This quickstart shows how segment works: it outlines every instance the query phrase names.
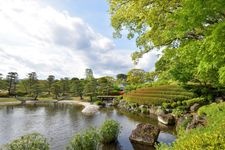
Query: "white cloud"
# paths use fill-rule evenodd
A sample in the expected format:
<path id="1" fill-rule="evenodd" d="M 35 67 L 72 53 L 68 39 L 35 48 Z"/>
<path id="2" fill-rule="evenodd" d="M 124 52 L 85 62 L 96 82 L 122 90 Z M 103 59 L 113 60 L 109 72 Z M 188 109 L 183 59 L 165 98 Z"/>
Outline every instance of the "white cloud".
<path id="1" fill-rule="evenodd" d="M 19 73 L 20 77 L 24 78 L 28 72 L 36 71 L 41 78 L 46 78 L 49 74 L 53 74 L 59 77 L 67 76 L 71 77 L 75 76 L 80 77 L 84 77 L 84 72 L 86 68 L 92 68 L 94 72 L 97 76 L 104 75 L 110 75 L 128 71 L 128 69 L 133 67 L 130 57 L 130 52 L 126 50 L 116 50 L 116 47 L 112 40 L 96 32 L 86 23 L 81 18 L 72 16 L 66 11 L 60 11 L 39 0 L 0 0 L 0 58 L 1 62 L 0 67 L 0 73 L 6 73 L 11 71 L 15 71 Z M 144 58 L 138 66 L 146 68 L 148 65 L 148 60 Z M 150 58 L 149 54 L 146 58 Z"/>

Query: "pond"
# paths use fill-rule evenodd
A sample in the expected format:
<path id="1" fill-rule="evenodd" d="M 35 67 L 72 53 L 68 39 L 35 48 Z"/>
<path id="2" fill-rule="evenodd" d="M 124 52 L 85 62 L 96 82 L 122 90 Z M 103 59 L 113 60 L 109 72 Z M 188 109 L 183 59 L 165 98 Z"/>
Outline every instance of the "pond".
<path id="1" fill-rule="evenodd" d="M 99 113 L 92 116 L 87 116 L 82 114 L 81 111 L 83 107 L 81 106 L 72 105 L 58 104 L 54 105 L 36 106 L 0 106 L 0 145 L 5 144 L 18 137 L 26 134 L 34 132 L 38 132 L 44 135 L 48 140 L 52 150 L 63 150 L 66 146 L 71 138 L 77 133 L 91 126 L 98 127 L 107 119 L 112 119 L 116 120 L 120 123 L 122 127 L 122 131 L 118 139 L 118 143 L 111 145 L 107 145 L 102 149 L 109 150 L 132 150 L 133 148 L 128 138 L 132 131 L 138 123 L 147 122 L 153 124 L 158 124 L 156 118 L 152 118 L 144 116 L 139 116 L 125 112 L 120 111 L 113 108 L 102 109 Z M 171 143 L 175 138 L 171 133 L 175 132 L 173 128 L 167 128 L 161 127 L 163 131 L 161 131 L 158 141 L 162 141 L 166 143 Z"/>

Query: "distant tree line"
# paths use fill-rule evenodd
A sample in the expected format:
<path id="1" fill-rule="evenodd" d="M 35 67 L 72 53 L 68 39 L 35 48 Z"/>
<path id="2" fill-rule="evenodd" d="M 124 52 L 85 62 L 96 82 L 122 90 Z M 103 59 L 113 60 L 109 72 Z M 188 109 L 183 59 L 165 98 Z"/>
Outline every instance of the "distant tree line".
<path id="1" fill-rule="evenodd" d="M 92 69 L 85 69 L 86 77 L 80 79 L 76 77 L 71 78 L 65 77 L 60 79 L 56 79 L 54 75 L 50 75 L 45 79 L 38 79 L 38 75 L 36 72 L 32 72 L 28 73 L 26 78 L 20 80 L 17 72 L 9 72 L 4 79 L 3 74 L 0 74 L 0 87 L 1 93 L 8 93 L 4 96 L 24 96 L 31 97 L 36 100 L 40 97 L 52 97 L 58 99 L 62 97 L 73 96 L 80 97 L 81 100 L 85 96 L 89 96 L 91 101 L 98 95 L 117 95 L 127 87 L 134 86 L 148 82 L 152 82 L 154 79 L 154 77 L 150 75 L 150 73 L 140 69 L 134 69 L 130 70 L 127 74 L 118 74 L 115 78 L 111 76 L 105 76 L 98 78 L 94 78 Z"/>

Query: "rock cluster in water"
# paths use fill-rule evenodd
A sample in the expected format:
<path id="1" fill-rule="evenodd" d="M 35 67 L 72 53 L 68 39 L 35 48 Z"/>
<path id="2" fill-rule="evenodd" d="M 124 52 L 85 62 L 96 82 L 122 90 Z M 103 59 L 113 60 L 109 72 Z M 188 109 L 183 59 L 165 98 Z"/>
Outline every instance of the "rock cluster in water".
<path id="1" fill-rule="evenodd" d="M 133 130 L 129 138 L 132 143 L 136 144 L 147 145 L 154 146 L 154 145 L 157 140 L 158 136 L 160 132 L 159 128 L 150 124 L 142 123 L 141 123 L 137 125 L 136 129 Z"/>

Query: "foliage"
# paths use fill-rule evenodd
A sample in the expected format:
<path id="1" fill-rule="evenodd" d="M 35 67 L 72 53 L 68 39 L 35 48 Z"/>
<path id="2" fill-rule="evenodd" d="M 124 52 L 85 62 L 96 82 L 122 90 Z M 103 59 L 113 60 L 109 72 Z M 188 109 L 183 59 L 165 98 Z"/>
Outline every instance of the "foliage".
<path id="1" fill-rule="evenodd" d="M 117 139 L 120 132 L 121 126 L 120 128 L 120 124 L 117 121 L 113 120 L 106 120 L 103 124 L 100 129 L 100 135 L 102 144 L 103 143 L 108 143 L 115 142 Z"/>
<path id="2" fill-rule="evenodd" d="M 187 105 L 186 106 L 190 107 L 191 106 L 196 103 L 203 104 L 206 102 L 204 98 L 195 98 L 191 99 L 181 102 Z"/>
<path id="3" fill-rule="evenodd" d="M 72 78 L 71 88 L 71 92 L 75 94 L 75 96 L 79 96 L 81 100 L 83 99 L 83 95 L 84 85 L 84 80 L 83 80 L 76 78 Z"/>
<path id="4" fill-rule="evenodd" d="M 99 142 L 100 138 L 98 133 L 96 129 L 95 128 L 91 128 L 87 130 L 74 136 L 71 140 L 69 144 L 66 149 L 69 150 L 98 150 L 100 145 L 99 146 Z"/>
<path id="5" fill-rule="evenodd" d="M 68 94 L 70 86 L 69 82 L 69 78 L 67 77 L 63 77 L 65 78 L 61 78 L 59 82 L 61 87 L 62 92 L 62 96 L 65 96 L 67 92 Z"/>
<path id="6" fill-rule="evenodd" d="M 207 125 L 205 127 L 193 129 L 190 131 L 186 133 L 180 134 L 179 138 L 173 143 L 171 147 L 168 146 L 164 148 L 170 149 L 168 148 L 175 150 L 183 150 L 190 149 L 194 150 L 205 149 L 225 149 L 225 132 L 224 128 L 225 124 L 225 103 L 221 103 L 217 104 L 213 103 L 213 104 L 201 107 L 198 111 L 198 114 L 201 115 L 206 116 L 207 121 Z"/>
<path id="7" fill-rule="evenodd" d="M 141 69 L 134 69 L 130 70 L 127 74 L 127 82 L 130 84 L 141 84 L 145 82 L 145 71 Z"/>
<path id="8" fill-rule="evenodd" d="M 181 101 L 192 98 L 194 95 L 194 94 L 176 85 L 165 85 L 161 86 L 153 87 L 142 88 L 135 90 L 123 95 L 123 97 L 126 101 L 133 102 L 137 103 L 141 105 L 143 104 L 150 105 L 160 105 L 165 102 L 171 102 Z M 177 105 L 175 102 L 173 105 Z M 178 102 L 180 103 L 182 102 Z"/>
<path id="9" fill-rule="evenodd" d="M 18 139 L 17 139 L 6 145 L 6 150 L 49 150 L 49 144 L 47 142 L 46 138 L 38 133 L 34 133 L 30 134 L 22 136 Z"/>
<path id="10" fill-rule="evenodd" d="M 90 100 L 93 101 L 93 97 L 96 96 L 97 92 L 96 94 L 97 90 L 97 83 L 96 79 L 89 78 L 91 79 L 87 80 L 86 81 L 84 88 L 84 93 L 86 96 L 90 96 Z"/>
<path id="11" fill-rule="evenodd" d="M 61 85 L 60 87 L 60 83 L 61 82 L 57 81 L 53 83 L 51 90 L 54 95 L 54 98 L 57 99 L 58 99 L 58 98 L 62 92 Z"/>
<path id="12" fill-rule="evenodd" d="M 94 104 L 101 106 L 105 106 L 105 103 L 100 100 L 98 100 L 94 102 L 96 103 Z"/>
<path id="13" fill-rule="evenodd" d="M 171 1 L 153 0 L 139 0 L 138 2 L 135 0 L 124 1 L 120 0 L 108 0 L 110 8 L 109 10 L 111 17 L 111 24 L 115 30 L 114 37 L 121 37 L 120 32 L 125 29 L 128 33 L 127 38 L 136 38 L 136 44 L 139 50 L 132 54 L 132 59 L 137 63 L 139 58 L 140 58 L 146 53 L 154 49 L 162 49 L 162 54 L 160 59 L 156 65 L 156 70 L 159 74 L 159 78 L 174 79 L 185 83 L 189 81 L 197 82 L 204 85 L 207 84 L 217 87 L 224 83 L 224 71 L 225 49 L 224 41 L 225 37 L 225 14 L 224 12 L 225 0 L 206 0 L 208 1 L 197 0 L 193 2 L 193 0 L 175 0 Z"/>
<path id="14" fill-rule="evenodd" d="M 97 86 L 98 94 L 103 95 L 109 95 L 114 89 L 113 85 L 114 81 L 114 78 L 107 76 L 106 77 L 102 77 L 97 80 L 98 88 Z"/>
<path id="15" fill-rule="evenodd" d="M 9 97 L 8 92 L 0 92 L 0 97 L 8 97 L 8 95 Z"/>
<path id="16" fill-rule="evenodd" d="M 52 84 L 53 84 L 55 80 L 55 76 L 53 75 L 49 75 L 47 79 L 48 93 L 49 96 L 51 92 Z"/>
<path id="17" fill-rule="evenodd" d="M 18 73 L 16 72 L 9 72 L 7 76 L 8 86 L 8 91 L 9 95 L 15 95 L 16 93 L 16 85 L 18 81 Z"/>

